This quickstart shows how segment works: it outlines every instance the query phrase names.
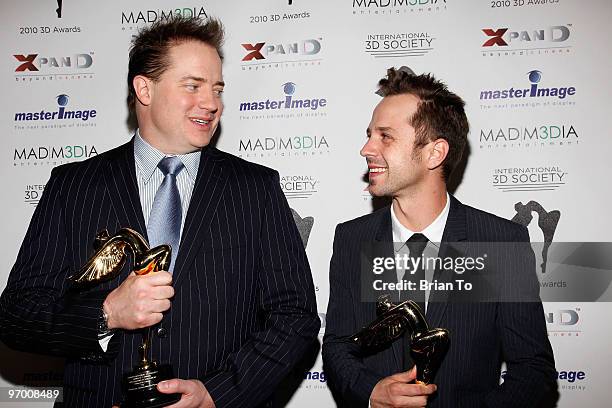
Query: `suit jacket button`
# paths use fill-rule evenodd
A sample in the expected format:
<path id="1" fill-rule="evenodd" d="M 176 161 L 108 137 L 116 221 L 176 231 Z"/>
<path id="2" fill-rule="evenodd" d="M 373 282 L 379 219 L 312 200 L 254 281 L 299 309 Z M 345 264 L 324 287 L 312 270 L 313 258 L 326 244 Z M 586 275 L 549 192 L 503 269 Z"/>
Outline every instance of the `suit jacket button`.
<path id="1" fill-rule="evenodd" d="M 163 327 L 159 327 L 156 332 L 158 337 L 163 338 L 165 338 L 167 335 L 167 330 Z"/>

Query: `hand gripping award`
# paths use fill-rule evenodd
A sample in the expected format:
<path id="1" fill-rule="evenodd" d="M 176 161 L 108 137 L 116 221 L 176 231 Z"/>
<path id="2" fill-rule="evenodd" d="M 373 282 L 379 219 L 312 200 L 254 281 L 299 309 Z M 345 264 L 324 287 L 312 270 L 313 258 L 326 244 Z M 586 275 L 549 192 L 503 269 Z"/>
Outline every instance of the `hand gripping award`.
<path id="1" fill-rule="evenodd" d="M 376 307 L 377 319 L 350 338 L 363 349 L 375 349 L 383 347 L 400 338 L 408 331 L 410 336 L 410 354 L 417 368 L 416 383 L 427 384 L 432 383 L 436 373 L 440 366 L 448 349 L 450 343 L 449 330 L 441 328 L 430 329 L 420 308 L 414 301 L 410 300 L 395 304 L 390 301 L 388 295 L 383 295 L 378 299 Z"/>
<path id="2" fill-rule="evenodd" d="M 77 287 L 90 286 L 103 281 L 113 279 L 119 274 L 125 263 L 127 256 L 127 252 L 131 253 L 133 260 L 133 272 L 138 275 L 143 275 L 170 268 L 172 248 L 168 245 L 161 245 L 151 248 L 142 235 L 130 228 L 123 228 L 111 237 L 106 230 L 100 231 L 94 241 L 95 254 L 85 263 L 79 272 L 69 278 Z M 143 328 L 143 342 L 140 348 L 140 361 L 131 372 L 124 374 L 122 385 L 125 396 L 122 408 L 160 407 L 169 405 L 180 400 L 182 394 L 162 394 L 157 389 L 157 384 L 162 381 L 174 378 L 172 367 L 168 364 L 160 364 L 148 358 L 151 328 Z"/>

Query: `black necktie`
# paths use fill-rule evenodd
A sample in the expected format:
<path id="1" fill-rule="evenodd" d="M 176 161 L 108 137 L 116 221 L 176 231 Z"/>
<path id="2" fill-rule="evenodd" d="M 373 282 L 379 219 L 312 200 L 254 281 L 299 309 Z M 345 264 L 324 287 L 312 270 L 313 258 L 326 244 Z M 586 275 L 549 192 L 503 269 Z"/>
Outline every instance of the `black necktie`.
<path id="1" fill-rule="evenodd" d="M 420 259 L 427 244 L 428 240 L 422 233 L 415 233 L 406 241 L 406 245 L 409 249 L 410 253 L 410 258 L 414 260 L 410 265 L 416 265 L 416 262 L 419 262 L 418 267 L 414 269 L 414 274 L 410 274 L 411 270 L 407 270 L 403 278 L 416 284 L 415 290 L 406 290 L 402 291 L 402 301 L 407 300 L 412 300 L 418 304 L 424 316 L 425 314 L 425 291 L 420 289 L 420 282 L 425 280 L 425 269 L 423 263 L 425 259 Z M 407 331 L 404 336 L 403 343 L 403 353 L 404 351 L 403 366 L 406 371 L 411 368 L 413 363 L 410 353 L 410 338 L 413 333 Z"/>

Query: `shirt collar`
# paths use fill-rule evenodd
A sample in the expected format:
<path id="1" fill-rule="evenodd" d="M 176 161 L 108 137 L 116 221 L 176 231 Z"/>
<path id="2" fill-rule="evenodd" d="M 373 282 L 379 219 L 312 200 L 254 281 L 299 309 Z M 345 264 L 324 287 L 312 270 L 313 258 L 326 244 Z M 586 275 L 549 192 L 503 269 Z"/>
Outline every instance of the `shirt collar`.
<path id="1" fill-rule="evenodd" d="M 149 181 L 156 169 L 158 164 L 166 155 L 151 145 L 141 137 L 138 128 L 134 138 L 134 155 L 136 164 L 145 183 Z M 177 155 L 181 160 L 188 175 L 192 182 L 195 182 L 199 166 L 201 155 L 201 150 L 185 154 Z"/>
<path id="2" fill-rule="evenodd" d="M 430 242 L 438 244 L 441 242 L 444 230 L 449 213 L 450 207 L 450 198 L 448 192 L 446 195 L 446 203 L 444 208 L 434 221 L 420 232 L 427 237 Z M 416 232 L 410 230 L 400 223 L 394 212 L 393 205 L 391 205 L 392 233 L 394 242 L 402 243 L 396 250 L 400 249 L 404 246 L 406 241 Z"/>

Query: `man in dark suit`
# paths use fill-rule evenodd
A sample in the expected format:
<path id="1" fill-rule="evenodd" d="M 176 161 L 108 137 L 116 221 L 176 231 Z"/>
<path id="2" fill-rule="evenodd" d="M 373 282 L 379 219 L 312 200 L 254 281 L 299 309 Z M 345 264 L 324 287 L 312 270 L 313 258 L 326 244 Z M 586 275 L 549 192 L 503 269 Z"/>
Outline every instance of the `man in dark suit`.
<path id="1" fill-rule="evenodd" d="M 323 347 L 323 362 L 329 385 L 340 406 L 365 407 L 534 407 L 555 381 L 554 359 L 547 335 L 532 251 L 528 251 L 517 257 L 514 252 L 498 251 L 496 258 L 488 260 L 501 275 L 497 282 L 519 282 L 511 285 L 514 297 L 494 298 L 495 302 L 465 301 L 471 295 L 463 293 L 462 302 L 456 301 L 452 292 L 433 289 L 425 297 L 426 318 L 430 326 L 446 328 L 450 331 L 450 347 L 432 384 L 415 384 L 415 369 L 408 350 L 409 339 L 399 339 L 381 350 L 366 351 L 349 340 L 350 336 L 376 319 L 375 306 L 362 286 L 370 283 L 369 278 L 361 274 L 364 245 L 396 242 L 390 252 L 416 241 L 422 242 L 440 258 L 455 256 L 454 243 L 484 242 L 513 243 L 529 242 L 528 231 L 522 226 L 465 205 L 447 193 L 446 181 L 462 155 L 469 127 L 462 100 L 430 75 L 415 75 L 407 69 L 392 70 L 379 83 L 379 94 L 384 97 L 374 110 L 367 132 L 368 140 L 361 151 L 369 167 L 369 190 L 372 195 L 391 197 L 393 203 L 371 214 L 337 225 L 330 268 L 330 294 Z M 435 267 L 428 279 L 446 282 L 450 277 Z M 507 364 L 507 372 L 500 386 L 501 361 Z M 396 283 L 402 279 L 393 268 L 393 279 Z"/>
<path id="2" fill-rule="evenodd" d="M 195 19 L 174 18 L 141 31 L 131 47 L 128 78 L 130 106 L 135 110 L 139 128 L 131 142 L 86 161 L 55 167 L 34 215 L 0 301 L 0 337 L 7 345 L 20 350 L 66 356 L 63 403 L 67 406 L 108 407 L 121 401 L 120 379 L 138 363 L 139 329 L 155 325 L 150 355 L 160 363 L 171 363 L 178 378 L 159 383 L 160 392 L 182 394 L 181 407 L 242 407 L 262 405 L 316 337 L 319 327 L 313 283 L 303 245 L 280 186 L 278 172 L 243 160 L 208 145 L 221 118 L 223 85 L 220 52 L 223 34 L 221 24 L 211 19 L 205 24 Z M 157 245 L 160 234 L 174 233 L 173 256 L 170 269 L 137 277 L 126 265 L 120 276 L 86 290 L 72 290 L 67 278 L 78 270 L 94 252 L 91 241 L 98 232 L 106 228 L 111 234 L 123 227 L 131 227 Z"/>

